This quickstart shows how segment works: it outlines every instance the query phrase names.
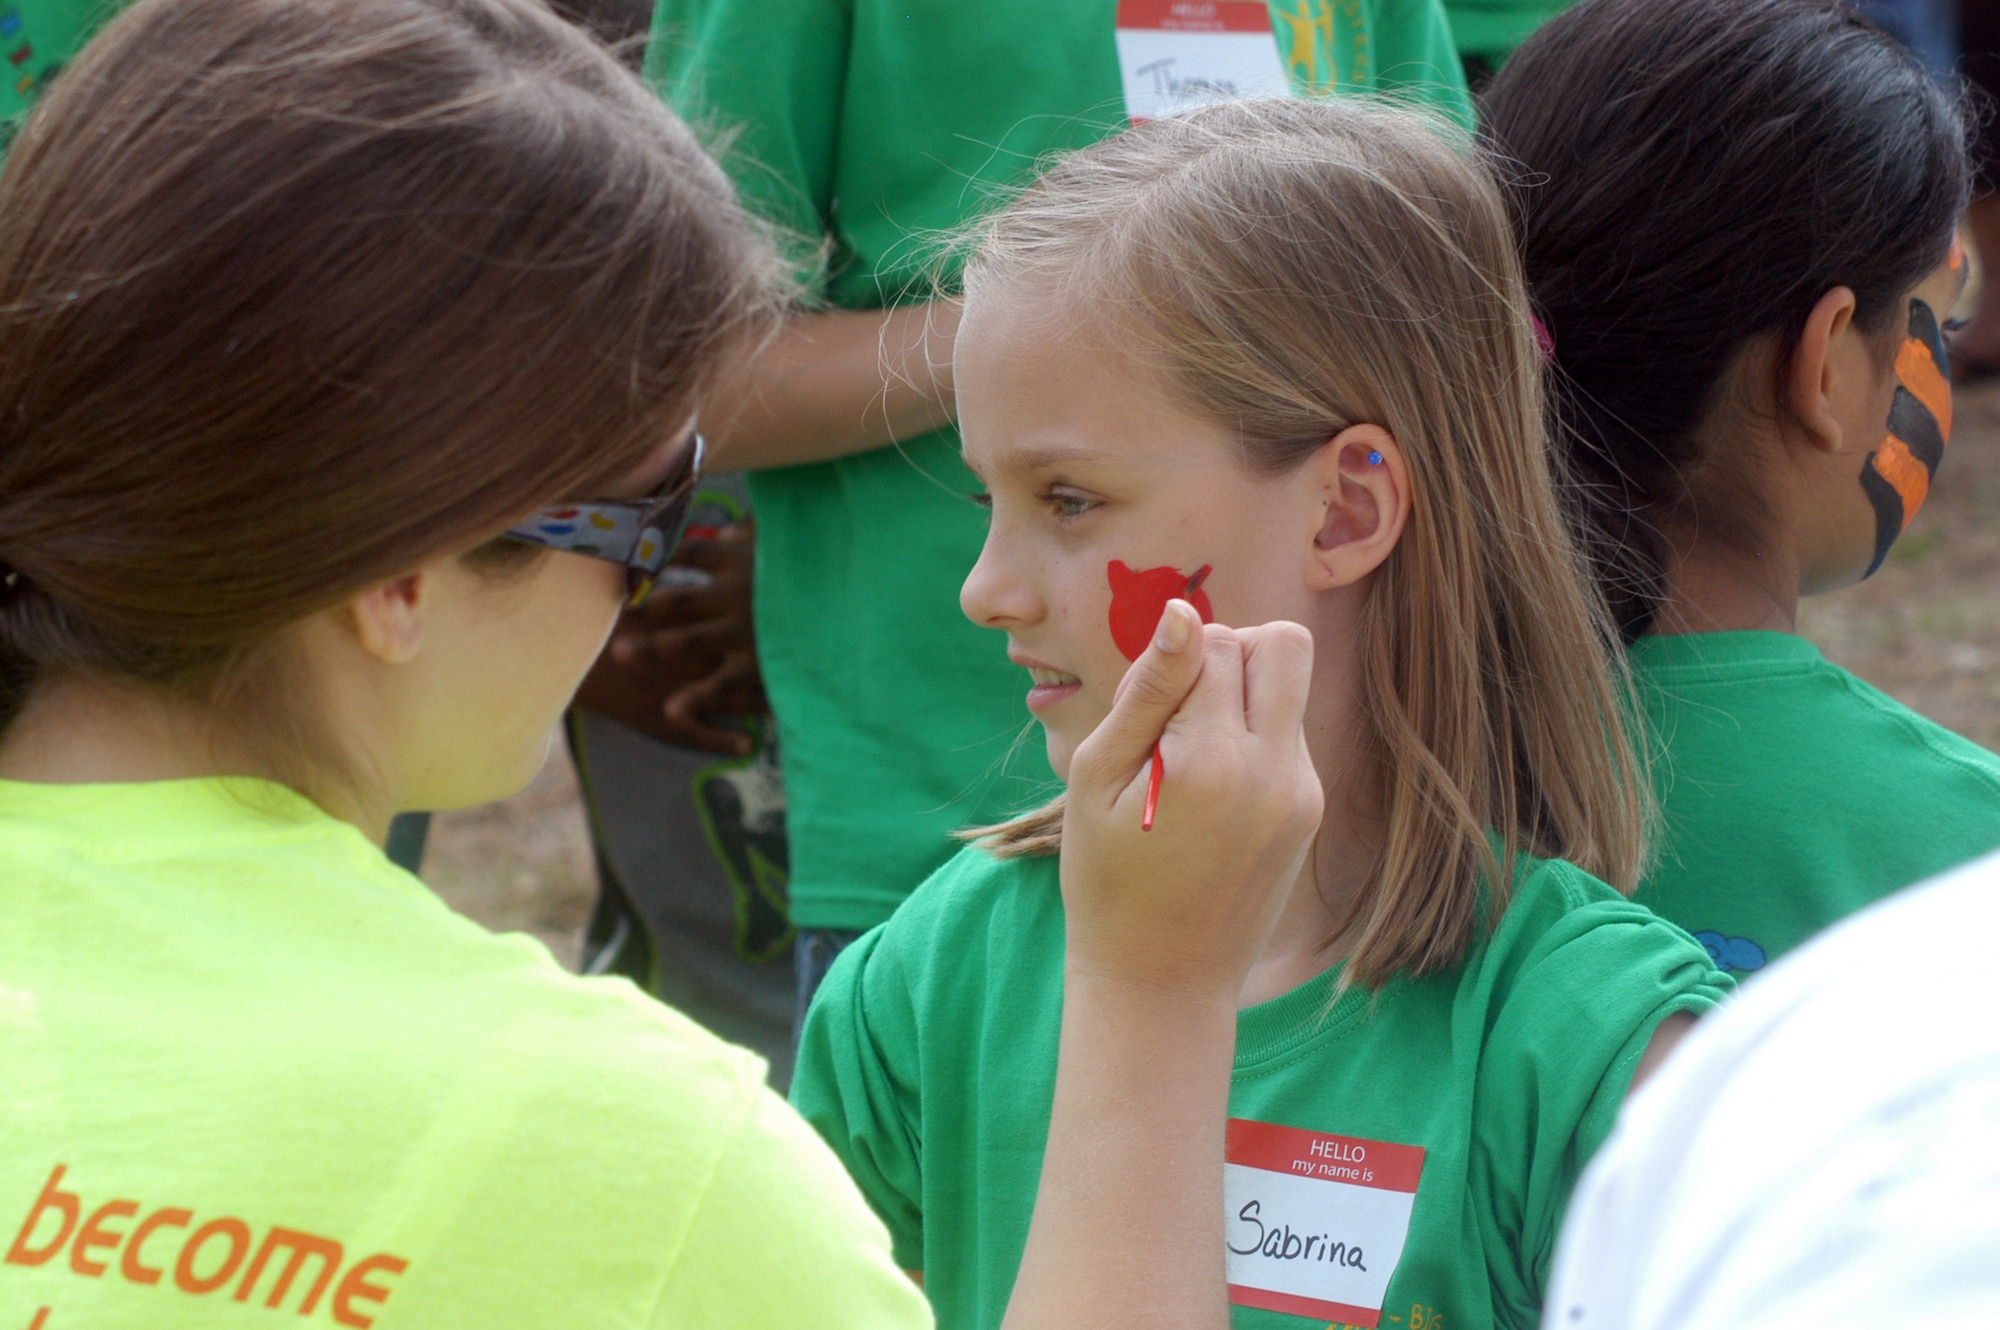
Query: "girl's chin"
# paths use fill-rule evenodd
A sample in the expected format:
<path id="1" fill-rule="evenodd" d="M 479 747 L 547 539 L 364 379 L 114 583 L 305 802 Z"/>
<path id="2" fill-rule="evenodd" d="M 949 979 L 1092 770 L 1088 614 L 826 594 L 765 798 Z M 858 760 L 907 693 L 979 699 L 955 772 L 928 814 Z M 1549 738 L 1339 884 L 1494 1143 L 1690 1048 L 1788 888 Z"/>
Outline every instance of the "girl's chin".
<path id="1" fill-rule="evenodd" d="M 1067 784 L 1069 767 L 1077 745 L 1077 739 L 1045 729 L 1046 753 L 1050 767 L 1059 780 Z"/>

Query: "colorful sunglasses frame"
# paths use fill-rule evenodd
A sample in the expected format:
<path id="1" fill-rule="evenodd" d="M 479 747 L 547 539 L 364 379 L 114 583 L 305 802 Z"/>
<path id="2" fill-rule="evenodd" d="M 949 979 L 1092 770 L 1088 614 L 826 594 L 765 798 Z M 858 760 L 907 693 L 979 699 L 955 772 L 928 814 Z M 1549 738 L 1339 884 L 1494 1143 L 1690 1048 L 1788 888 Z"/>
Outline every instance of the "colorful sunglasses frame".
<path id="1" fill-rule="evenodd" d="M 627 571 L 627 608 L 636 608 L 645 602 L 681 542 L 702 473 L 707 448 L 703 436 L 694 434 L 690 465 L 671 474 L 654 493 L 639 498 L 601 500 L 548 507 L 502 534 L 509 539 L 622 564 Z"/>

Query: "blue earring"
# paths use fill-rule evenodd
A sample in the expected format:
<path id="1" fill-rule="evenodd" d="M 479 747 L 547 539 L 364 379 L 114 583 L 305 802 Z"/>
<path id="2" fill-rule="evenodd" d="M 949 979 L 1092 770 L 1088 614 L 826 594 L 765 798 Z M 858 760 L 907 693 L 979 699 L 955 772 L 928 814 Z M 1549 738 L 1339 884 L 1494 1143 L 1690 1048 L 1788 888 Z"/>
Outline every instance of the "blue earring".
<path id="1" fill-rule="evenodd" d="M 1379 450 L 1371 450 L 1367 458 L 1368 464 L 1372 466 L 1379 465 L 1383 462 L 1383 457 Z"/>

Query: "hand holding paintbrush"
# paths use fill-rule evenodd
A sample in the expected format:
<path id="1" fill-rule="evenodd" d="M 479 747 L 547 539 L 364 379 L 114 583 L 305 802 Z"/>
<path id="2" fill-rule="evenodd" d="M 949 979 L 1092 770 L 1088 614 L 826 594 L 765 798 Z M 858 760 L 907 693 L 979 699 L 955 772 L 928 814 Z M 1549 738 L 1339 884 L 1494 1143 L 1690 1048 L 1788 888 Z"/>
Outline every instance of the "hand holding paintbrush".
<path id="1" fill-rule="evenodd" d="M 1303 720 L 1311 673 L 1312 641 L 1304 628 L 1283 622 L 1242 629 L 1202 624 L 1190 603 L 1169 601 L 1150 644 L 1120 682 L 1110 713 L 1078 747 L 1070 765 L 1062 851 L 1062 876 L 1072 958 L 1116 957 L 1170 985 L 1205 984 L 1210 973 L 1227 974 L 1254 955 L 1297 872 L 1320 816 L 1322 793 L 1305 742 Z M 1171 749 L 1174 784 L 1157 785 L 1150 773 Z M 1160 815 L 1151 832 L 1144 831 L 1143 808 L 1150 801 Z"/>

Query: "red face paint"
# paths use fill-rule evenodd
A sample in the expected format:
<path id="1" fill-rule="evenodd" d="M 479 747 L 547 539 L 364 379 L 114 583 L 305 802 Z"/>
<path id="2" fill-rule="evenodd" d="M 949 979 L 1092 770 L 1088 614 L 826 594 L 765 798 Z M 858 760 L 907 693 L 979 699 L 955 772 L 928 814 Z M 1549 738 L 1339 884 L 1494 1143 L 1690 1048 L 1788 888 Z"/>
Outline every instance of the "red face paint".
<path id="1" fill-rule="evenodd" d="M 1185 599 L 1196 609 L 1203 623 L 1213 623 L 1213 608 L 1201 584 L 1212 568 L 1205 564 L 1192 576 L 1167 565 L 1135 572 L 1121 561 L 1112 560 L 1107 569 L 1112 598 L 1108 621 L 1115 645 L 1128 660 L 1134 661 L 1146 650 L 1171 598 Z"/>

